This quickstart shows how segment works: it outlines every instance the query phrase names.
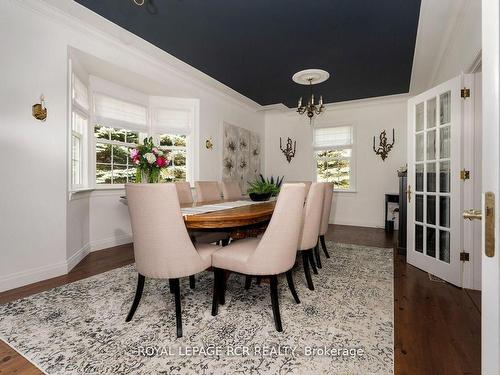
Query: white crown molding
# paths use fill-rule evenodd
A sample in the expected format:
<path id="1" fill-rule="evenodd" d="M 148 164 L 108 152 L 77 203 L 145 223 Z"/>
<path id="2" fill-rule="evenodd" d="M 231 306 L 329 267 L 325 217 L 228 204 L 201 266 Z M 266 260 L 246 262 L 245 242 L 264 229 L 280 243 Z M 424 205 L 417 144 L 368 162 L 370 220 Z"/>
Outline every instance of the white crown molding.
<path id="1" fill-rule="evenodd" d="M 73 1 L 61 0 L 13 0 L 13 2 L 24 8 L 35 12 L 54 22 L 58 22 L 83 33 L 100 39 L 105 42 L 114 44 L 116 48 L 120 48 L 140 59 L 149 65 L 164 73 L 165 76 L 175 76 L 200 88 L 252 111 L 261 110 L 261 105 L 186 63 L 99 15 Z"/>

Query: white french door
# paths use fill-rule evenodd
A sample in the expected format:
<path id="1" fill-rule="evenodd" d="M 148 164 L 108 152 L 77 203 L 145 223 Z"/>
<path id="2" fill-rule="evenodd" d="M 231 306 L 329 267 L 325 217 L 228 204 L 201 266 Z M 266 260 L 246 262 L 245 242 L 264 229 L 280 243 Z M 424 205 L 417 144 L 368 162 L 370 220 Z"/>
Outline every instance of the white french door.
<path id="1" fill-rule="evenodd" d="M 463 101 L 461 94 L 462 83 L 466 76 L 460 76 L 448 81 L 413 98 L 408 101 L 408 181 L 407 194 L 408 206 L 407 229 L 407 262 L 421 269 L 461 287 L 461 273 L 460 256 L 462 240 L 462 189 L 460 177 L 463 122 Z"/>

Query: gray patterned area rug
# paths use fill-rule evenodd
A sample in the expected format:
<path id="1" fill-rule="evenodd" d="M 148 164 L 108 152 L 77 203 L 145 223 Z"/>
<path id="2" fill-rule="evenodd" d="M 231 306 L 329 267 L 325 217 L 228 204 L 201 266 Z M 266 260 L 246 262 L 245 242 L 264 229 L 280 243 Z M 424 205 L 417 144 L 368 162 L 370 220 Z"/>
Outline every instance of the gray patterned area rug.
<path id="1" fill-rule="evenodd" d="M 176 339 L 173 296 L 169 292 L 168 281 L 147 280 L 141 302 L 132 321 L 124 323 L 134 295 L 137 275 L 133 265 L 123 267 L 0 306 L 0 337 L 47 374 L 389 374 L 393 373 L 393 250 L 329 243 L 330 259 L 323 257 L 323 268 L 313 278 L 316 290 L 311 292 L 306 288 L 302 265 L 296 264 L 294 277 L 301 304 L 295 305 L 284 278 L 280 279 L 280 304 L 284 332 L 278 333 L 274 328 L 268 284 L 253 285 L 249 291 L 244 290 L 244 277 L 234 274 L 229 277 L 225 305 L 220 307 L 218 317 L 210 315 L 213 274 L 209 271 L 197 275 L 196 289 L 190 290 L 187 278 L 181 282 L 184 338 Z"/>

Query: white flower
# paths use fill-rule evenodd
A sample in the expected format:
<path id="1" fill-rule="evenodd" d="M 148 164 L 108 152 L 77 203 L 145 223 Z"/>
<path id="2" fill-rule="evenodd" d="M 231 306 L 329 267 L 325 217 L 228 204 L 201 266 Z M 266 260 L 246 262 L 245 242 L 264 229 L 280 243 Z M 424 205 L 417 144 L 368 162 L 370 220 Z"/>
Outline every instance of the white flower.
<path id="1" fill-rule="evenodd" d="M 144 156 L 146 160 L 147 160 L 149 164 L 153 164 L 156 160 L 156 156 L 152 153 L 146 153 Z"/>

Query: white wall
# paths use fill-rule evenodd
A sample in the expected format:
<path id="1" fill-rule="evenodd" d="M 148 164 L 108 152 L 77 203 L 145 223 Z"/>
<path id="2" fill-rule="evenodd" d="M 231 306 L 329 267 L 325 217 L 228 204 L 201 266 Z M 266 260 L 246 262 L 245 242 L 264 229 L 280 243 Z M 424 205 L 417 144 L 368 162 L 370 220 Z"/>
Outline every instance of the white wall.
<path id="1" fill-rule="evenodd" d="M 470 73 L 481 51 L 481 0 L 422 0 L 420 13 L 410 89 L 411 95 L 416 95 L 463 73 Z"/>
<path id="2" fill-rule="evenodd" d="M 334 196 L 330 223 L 374 227 L 382 227 L 384 223 L 384 193 L 398 193 L 398 184 L 397 169 L 406 163 L 406 96 L 397 96 L 328 105 L 327 111 L 316 120 L 316 126 L 353 124 L 355 133 L 356 192 L 336 192 Z M 307 118 L 292 111 L 271 111 L 266 114 L 265 126 L 266 130 L 266 175 L 284 175 L 287 181 L 315 180 L 315 169 L 312 145 L 312 129 Z M 396 139 L 395 145 L 385 162 L 372 151 L 373 136 L 377 136 L 385 128 L 391 141 L 393 127 L 395 129 Z M 280 135 L 285 141 L 288 136 L 297 142 L 297 154 L 289 164 L 278 146 Z"/>
<path id="3" fill-rule="evenodd" d="M 264 135 L 264 115 L 247 99 L 189 67 L 148 43 L 103 19 L 73 2 L 49 1 L 23 1 L 11 0 L 0 2 L 0 70 L 1 74 L 0 97 L 0 145 L 3 151 L 2 162 L 8 167 L 2 172 L 0 223 L 1 250 L 0 255 L 0 291 L 65 273 L 92 248 L 98 249 L 129 240 L 130 228 L 126 207 L 119 202 L 120 191 L 83 193 L 74 200 L 69 200 L 67 192 L 67 147 L 68 135 L 67 68 L 68 50 L 70 46 L 160 83 L 164 95 L 196 98 L 200 99 L 200 133 L 195 147 L 199 152 L 199 179 L 220 179 L 222 159 L 221 133 L 223 121 L 245 127 Z M 42 92 L 45 96 L 49 119 L 43 123 L 31 118 L 31 108 Z M 81 18 L 110 32 L 104 33 L 52 6 L 78 11 Z M 211 136 L 216 145 L 212 151 L 204 148 L 204 139 Z M 28 169 L 31 180 L 25 178 Z"/>

